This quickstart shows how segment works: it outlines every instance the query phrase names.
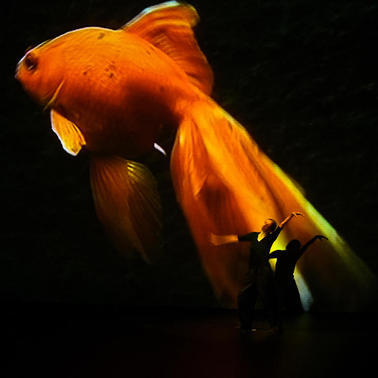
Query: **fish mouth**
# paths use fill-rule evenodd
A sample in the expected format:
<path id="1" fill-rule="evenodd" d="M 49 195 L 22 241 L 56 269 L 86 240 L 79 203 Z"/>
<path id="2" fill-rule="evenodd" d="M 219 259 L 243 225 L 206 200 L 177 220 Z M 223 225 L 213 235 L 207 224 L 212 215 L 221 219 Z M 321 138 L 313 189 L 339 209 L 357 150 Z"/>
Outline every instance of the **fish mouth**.
<path id="1" fill-rule="evenodd" d="M 45 105 L 43 109 L 45 111 L 52 108 L 55 103 L 60 92 L 64 83 L 64 79 L 58 86 L 51 97 L 50 98 Z"/>
<path id="2" fill-rule="evenodd" d="M 22 58 L 17 64 L 15 71 L 15 75 L 14 76 L 16 80 L 22 83 L 22 69 L 23 59 L 25 58 Z"/>
<path id="3" fill-rule="evenodd" d="M 19 76 L 20 66 L 20 62 L 19 62 L 16 67 L 15 73 L 14 78 L 15 76 L 15 79 L 19 81 Z"/>

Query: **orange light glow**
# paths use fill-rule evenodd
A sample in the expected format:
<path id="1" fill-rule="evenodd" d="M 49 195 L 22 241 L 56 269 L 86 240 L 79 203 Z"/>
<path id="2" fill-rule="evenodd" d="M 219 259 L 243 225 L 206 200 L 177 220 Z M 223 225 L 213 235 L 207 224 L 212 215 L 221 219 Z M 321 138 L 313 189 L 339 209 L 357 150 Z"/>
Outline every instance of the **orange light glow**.
<path id="1" fill-rule="evenodd" d="M 374 277 L 327 221 L 316 211 L 289 177 L 261 151 L 256 143 L 242 126 L 209 97 L 213 83 L 212 71 L 194 36 L 193 29 L 199 18 L 195 9 L 189 5 L 171 1 L 148 9 L 117 31 L 95 27 L 79 29 L 62 35 L 29 51 L 18 65 L 17 78 L 28 93 L 50 110 L 53 129 L 67 152 L 76 156 L 84 147 L 91 155 L 91 186 L 98 216 L 119 250 L 125 254 L 136 248 L 149 262 L 161 226 L 160 205 L 154 180 L 147 168 L 134 162 L 158 145 L 161 135 L 178 131 L 171 157 L 171 173 L 177 195 L 197 245 L 204 269 L 217 295 L 223 303 L 233 306 L 248 264 L 249 246 L 244 244 L 214 246 L 209 239 L 211 234 L 242 234 L 259 230 L 267 217 L 280 221 L 293 210 L 304 212 L 304 220 L 293 220 L 285 229 L 273 248 L 282 248 L 292 237 L 304 241 L 319 233 L 329 237 L 329 242 L 315 245 L 311 253 L 303 256 L 298 265 L 297 274 L 304 302 L 323 308 L 339 310 L 356 310 L 368 302 Z"/>

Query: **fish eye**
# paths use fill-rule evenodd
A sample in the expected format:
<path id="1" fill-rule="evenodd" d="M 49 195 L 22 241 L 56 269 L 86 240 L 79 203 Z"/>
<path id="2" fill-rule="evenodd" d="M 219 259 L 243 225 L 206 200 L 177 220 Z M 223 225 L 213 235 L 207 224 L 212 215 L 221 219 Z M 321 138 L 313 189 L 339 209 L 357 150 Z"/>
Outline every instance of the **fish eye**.
<path id="1" fill-rule="evenodd" d="M 26 67 L 29 71 L 33 71 L 37 68 L 38 64 L 38 60 L 36 56 L 30 53 L 26 55 L 24 59 L 24 63 Z"/>

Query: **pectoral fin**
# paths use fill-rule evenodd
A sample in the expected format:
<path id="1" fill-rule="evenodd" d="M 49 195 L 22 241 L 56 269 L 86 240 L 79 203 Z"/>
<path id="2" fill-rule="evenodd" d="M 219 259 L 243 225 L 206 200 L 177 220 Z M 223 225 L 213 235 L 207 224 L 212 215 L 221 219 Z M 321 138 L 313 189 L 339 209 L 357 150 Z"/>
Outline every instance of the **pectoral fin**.
<path id="1" fill-rule="evenodd" d="M 53 131 L 55 132 L 60 140 L 65 151 L 74 156 L 76 156 L 80 151 L 82 146 L 86 145 L 85 139 L 81 132 L 76 125 L 55 111 L 53 109 L 50 114 L 51 122 Z"/>
<path id="2" fill-rule="evenodd" d="M 159 197 L 156 186 L 155 180 L 151 173 L 144 165 L 117 157 L 93 156 L 91 160 L 91 184 L 93 196 L 98 217 L 105 227 L 115 245 L 120 252 L 125 254 L 130 253 L 133 249 L 139 251 L 145 260 L 149 262 L 154 251 L 158 250 L 161 225 L 160 215 L 161 209 Z"/>

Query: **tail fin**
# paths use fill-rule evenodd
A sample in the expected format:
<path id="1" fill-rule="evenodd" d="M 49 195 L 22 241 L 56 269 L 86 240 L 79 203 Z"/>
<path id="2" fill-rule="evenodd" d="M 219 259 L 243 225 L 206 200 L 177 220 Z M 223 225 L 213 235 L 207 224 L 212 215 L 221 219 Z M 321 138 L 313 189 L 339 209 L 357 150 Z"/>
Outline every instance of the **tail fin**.
<path id="1" fill-rule="evenodd" d="M 352 251 L 332 227 L 311 205 L 289 177 L 262 152 L 243 127 L 217 105 L 210 101 L 196 103 L 179 127 L 171 160 L 171 172 L 178 200 L 183 209 L 199 249 L 204 268 L 218 296 L 234 303 L 241 285 L 241 281 L 248 266 L 248 245 L 241 243 L 231 245 L 215 246 L 210 243 L 210 234 L 242 234 L 252 231 L 259 231 L 266 218 L 274 218 L 279 221 L 295 210 L 304 212 L 306 217 L 291 221 L 273 247 L 275 249 L 283 249 L 289 239 L 295 238 L 305 242 L 317 234 L 323 234 L 329 238 L 329 242 L 324 242 L 313 245 L 311 250 L 299 262 L 297 279 L 304 278 L 300 285 L 302 301 L 313 301 L 314 308 L 338 310 L 355 310 L 368 302 L 374 282 L 374 276 L 364 264 Z"/>
<path id="2" fill-rule="evenodd" d="M 116 247 L 122 253 L 128 252 L 133 249 L 138 251 L 148 263 L 151 259 L 151 253 L 158 250 L 161 225 L 161 211 L 159 198 L 154 178 L 147 168 L 141 164 L 126 160 L 119 157 L 91 156 L 91 184 L 93 196 L 98 217 L 105 227 Z"/>

